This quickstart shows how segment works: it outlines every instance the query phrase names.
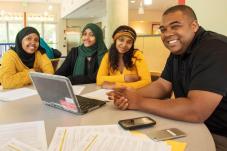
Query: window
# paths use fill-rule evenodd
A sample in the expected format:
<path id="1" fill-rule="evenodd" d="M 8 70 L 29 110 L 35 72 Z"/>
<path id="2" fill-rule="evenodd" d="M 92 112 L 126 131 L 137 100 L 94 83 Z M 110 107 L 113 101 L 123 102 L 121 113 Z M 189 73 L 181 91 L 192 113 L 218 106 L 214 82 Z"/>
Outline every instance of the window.
<path id="1" fill-rule="evenodd" d="M 22 23 L 18 23 L 14 22 L 16 23 L 10 23 L 9 21 L 8 26 L 9 40 L 8 42 L 11 43 L 15 43 L 16 36 L 19 31 L 23 28 L 23 24 Z"/>
<path id="2" fill-rule="evenodd" d="M 1 32 L 0 41 L 0 57 L 1 57 L 8 47 L 7 47 L 5 43 L 7 43 L 7 24 L 5 23 L 0 23 L 0 34 Z"/>
<path id="3" fill-rule="evenodd" d="M 7 27 L 6 23 L 0 23 L 0 32 L 1 34 L 0 39 L 0 43 L 6 43 L 7 41 Z"/>
<path id="4" fill-rule="evenodd" d="M 49 24 L 45 23 L 44 26 L 44 38 L 49 45 L 51 47 L 56 48 L 57 44 L 56 46 L 57 42 L 56 29 L 56 24 Z"/>
<path id="5" fill-rule="evenodd" d="M 43 37 L 42 23 L 28 23 L 28 26 L 36 28 L 40 34 L 41 37 Z"/>

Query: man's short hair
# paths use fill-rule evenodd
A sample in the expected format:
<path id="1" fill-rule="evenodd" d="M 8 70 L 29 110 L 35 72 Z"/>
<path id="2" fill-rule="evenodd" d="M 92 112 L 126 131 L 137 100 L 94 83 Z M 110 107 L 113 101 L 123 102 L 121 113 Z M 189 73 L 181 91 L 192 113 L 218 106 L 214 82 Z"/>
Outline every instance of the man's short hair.
<path id="1" fill-rule="evenodd" d="M 166 10 L 163 14 L 163 16 L 169 14 L 169 13 L 173 13 L 177 11 L 180 11 L 190 17 L 194 20 L 198 20 L 197 19 L 196 15 L 192 8 L 186 5 L 177 5 L 172 7 L 171 7 Z"/>

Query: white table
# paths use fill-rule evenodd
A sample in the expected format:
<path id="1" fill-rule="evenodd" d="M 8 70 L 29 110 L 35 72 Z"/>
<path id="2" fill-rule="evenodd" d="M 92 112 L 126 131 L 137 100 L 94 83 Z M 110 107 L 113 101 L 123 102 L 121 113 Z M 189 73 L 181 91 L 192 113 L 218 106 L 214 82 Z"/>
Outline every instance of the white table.
<path id="1" fill-rule="evenodd" d="M 164 118 L 150 114 L 132 110 L 122 111 L 117 109 L 113 106 L 112 102 L 107 103 L 106 105 L 98 109 L 83 115 L 77 115 L 53 108 L 43 104 L 39 96 L 37 94 L 36 96 L 28 97 L 21 100 L 16 101 L 12 102 L 0 102 L 0 124 L 4 124 L 20 122 L 27 122 L 41 120 L 45 120 L 45 125 L 47 137 L 48 144 L 49 144 L 53 136 L 56 127 L 66 126 L 87 125 L 97 125 L 116 124 L 120 119 L 124 119 L 137 117 L 142 116 L 148 116 L 156 120 L 157 124 L 153 127 L 142 130 L 143 132 L 148 133 L 146 132 L 170 128 L 178 128 L 187 133 L 187 137 L 176 139 L 187 143 L 186 151 L 215 151 L 215 147 L 213 139 L 209 131 L 205 125 L 200 123 L 199 124 L 183 122 Z M 93 84 L 88 84 L 82 93 L 89 92 L 98 88 Z"/>

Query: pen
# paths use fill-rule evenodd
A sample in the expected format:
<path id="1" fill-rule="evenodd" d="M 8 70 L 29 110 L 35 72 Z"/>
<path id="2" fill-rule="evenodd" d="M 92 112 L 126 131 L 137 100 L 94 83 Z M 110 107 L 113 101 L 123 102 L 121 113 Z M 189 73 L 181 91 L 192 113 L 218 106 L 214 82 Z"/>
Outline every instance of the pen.
<path id="1" fill-rule="evenodd" d="M 16 146 L 9 144 L 8 147 L 16 151 L 22 151 L 16 147 Z"/>
<path id="2" fill-rule="evenodd" d="M 98 136 L 99 135 L 95 135 L 95 136 L 89 144 L 85 147 L 84 151 L 88 151 L 89 147 L 93 144 Z"/>
<path id="3" fill-rule="evenodd" d="M 62 151 L 64 142 L 65 140 L 65 138 L 67 130 L 65 128 L 63 136 L 60 143 L 59 151 Z"/>

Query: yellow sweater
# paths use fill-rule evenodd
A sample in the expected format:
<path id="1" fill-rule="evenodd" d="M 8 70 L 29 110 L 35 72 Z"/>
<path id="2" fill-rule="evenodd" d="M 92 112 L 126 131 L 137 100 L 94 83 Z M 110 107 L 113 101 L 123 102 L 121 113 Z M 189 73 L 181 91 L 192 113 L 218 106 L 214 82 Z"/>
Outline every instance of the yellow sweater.
<path id="1" fill-rule="evenodd" d="M 31 84 L 31 80 L 29 76 L 29 68 L 23 64 L 23 63 L 17 54 L 14 50 L 8 50 L 3 56 L 2 60 L 2 64 L 0 68 L 0 81 L 4 89 L 17 88 L 22 87 L 26 85 Z M 35 71 L 39 71 L 41 72 L 53 74 L 54 72 L 53 67 L 50 60 L 49 59 L 46 54 L 42 54 L 38 51 L 36 52 L 35 53 L 35 59 L 33 69 L 35 69 Z"/>
<path id="2" fill-rule="evenodd" d="M 132 69 L 128 70 L 129 69 L 124 68 L 122 74 L 119 70 L 112 72 L 113 71 L 109 69 L 109 53 L 106 53 L 103 58 L 98 71 L 97 78 L 97 85 L 102 85 L 104 81 L 110 82 L 114 82 L 116 85 L 116 87 L 125 86 L 127 87 L 138 88 L 142 87 L 150 83 L 151 83 L 151 77 L 149 72 L 148 67 L 146 63 L 143 55 L 141 51 L 136 51 L 133 58 L 132 59 L 133 65 Z M 132 75 L 130 74 L 138 75 L 140 78 L 140 80 L 135 82 L 125 82 L 124 79 L 124 75 Z"/>

